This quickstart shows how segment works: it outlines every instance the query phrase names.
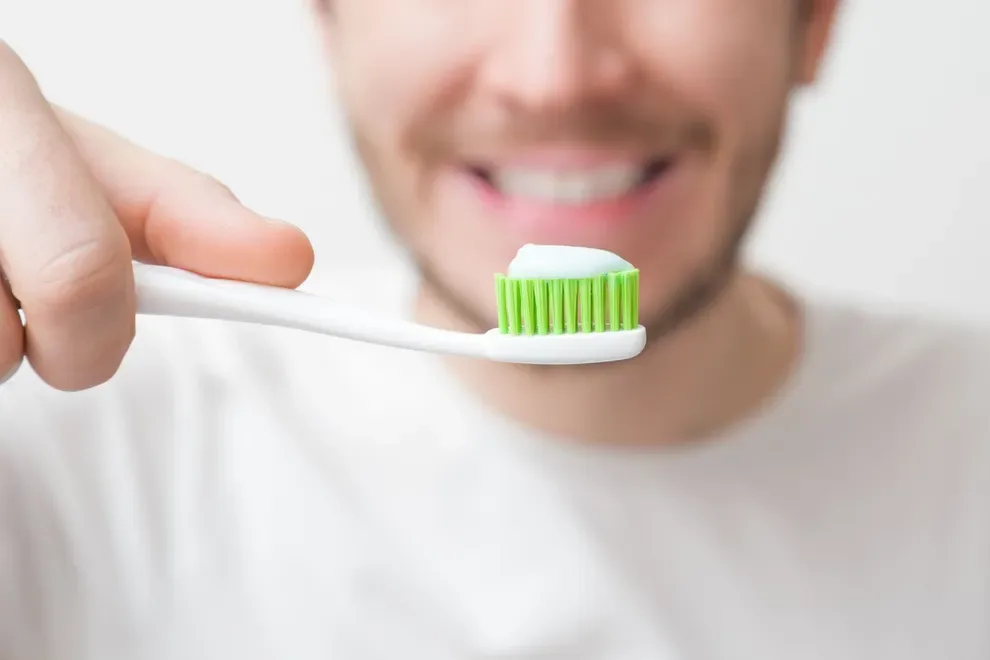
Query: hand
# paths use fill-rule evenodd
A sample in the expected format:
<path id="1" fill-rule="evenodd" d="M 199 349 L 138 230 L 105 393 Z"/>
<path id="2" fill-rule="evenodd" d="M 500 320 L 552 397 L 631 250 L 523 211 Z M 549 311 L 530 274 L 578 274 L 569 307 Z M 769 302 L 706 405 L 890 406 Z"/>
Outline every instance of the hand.
<path id="1" fill-rule="evenodd" d="M 26 358 L 41 378 L 54 388 L 71 391 L 97 386 L 115 375 L 135 333 L 135 297 L 131 259 L 177 267 L 206 275 L 295 288 L 306 279 L 313 265 L 313 249 L 305 236 L 295 227 L 263 218 L 242 206 L 230 191 L 210 177 L 143 150 L 112 133 L 50 105 L 21 59 L 0 41 L 0 273 L 0 383 Z M 26 322 L 22 325 L 17 306 L 22 308 Z"/>

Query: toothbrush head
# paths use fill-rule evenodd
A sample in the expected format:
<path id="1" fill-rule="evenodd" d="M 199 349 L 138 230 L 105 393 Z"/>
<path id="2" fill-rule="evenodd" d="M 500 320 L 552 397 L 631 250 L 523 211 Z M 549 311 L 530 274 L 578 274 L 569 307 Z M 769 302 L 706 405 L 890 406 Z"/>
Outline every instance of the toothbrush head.
<path id="1" fill-rule="evenodd" d="M 491 359 L 532 364 L 582 364 L 626 360 L 641 354 L 646 342 L 646 331 L 639 323 L 639 270 L 630 267 L 622 270 L 576 277 L 546 278 L 495 276 L 499 327 L 489 332 Z M 583 248 L 569 248 L 573 250 L 587 250 Z"/>

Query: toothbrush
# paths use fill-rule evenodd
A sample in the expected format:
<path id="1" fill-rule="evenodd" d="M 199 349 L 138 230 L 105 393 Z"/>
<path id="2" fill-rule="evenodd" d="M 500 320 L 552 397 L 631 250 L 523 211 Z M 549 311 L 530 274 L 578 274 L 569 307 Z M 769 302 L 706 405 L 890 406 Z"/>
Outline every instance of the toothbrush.
<path id="1" fill-rule="evenodd" d="M 499 306 L 499 327 L 484 333 L 453 332 L 406 321 L 382 318 L 303 291 L 205 277 L 175 268 L 135 263 L 134 270 L 139 314 L 233 321 L 289 328 L 392 347 L 523 364 L 559 365 L 610 362 L 633 358 L 644 349 L 647 333 L 638 323 L 638 271 L 609 253 L 582 248 L 550 246 L 525 246 L 509 269 L 509 276 L 496 275 L 496 295 Z M 539 255 L 557 256 L 561 267 L 555 272 L 552 264 L 540 263 Z"/>

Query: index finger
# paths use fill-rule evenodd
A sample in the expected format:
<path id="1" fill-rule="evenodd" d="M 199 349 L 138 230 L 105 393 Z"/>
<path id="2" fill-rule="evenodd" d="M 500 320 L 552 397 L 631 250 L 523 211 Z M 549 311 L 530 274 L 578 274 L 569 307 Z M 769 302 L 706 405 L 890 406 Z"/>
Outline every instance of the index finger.
<path id="1" fill-rule="evenodd" d="M 177 267 L 209 276 L 250 281 L 294 288 L 305 280 L 313 266 L 314 258 L 312 246 L 303 232 L 290 224 L 261 216 L 242 205 L 228 188 L 212 177 L 172 160 L 147 151 L 103 127 L 63 111 L 56 111 L 94 176 L 100 184 L 129 237 L 134 255 L 140 260 Z"/>

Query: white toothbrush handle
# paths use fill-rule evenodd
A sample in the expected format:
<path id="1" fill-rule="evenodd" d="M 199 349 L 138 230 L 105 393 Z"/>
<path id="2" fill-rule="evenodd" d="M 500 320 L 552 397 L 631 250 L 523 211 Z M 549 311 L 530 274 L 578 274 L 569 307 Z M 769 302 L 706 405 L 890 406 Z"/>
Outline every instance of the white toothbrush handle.
<path id="1" fill-rule="evenodd" d="M 447 331 L 405 321 L 381 318 L 304 292 L 269 286 L 208 278 L 174 268 L 134 263 L 138 314 L 235 321 L 291 328 L 399 348 L 476 357 L 489 357 L 489 344 L 485 335 Z"/>

